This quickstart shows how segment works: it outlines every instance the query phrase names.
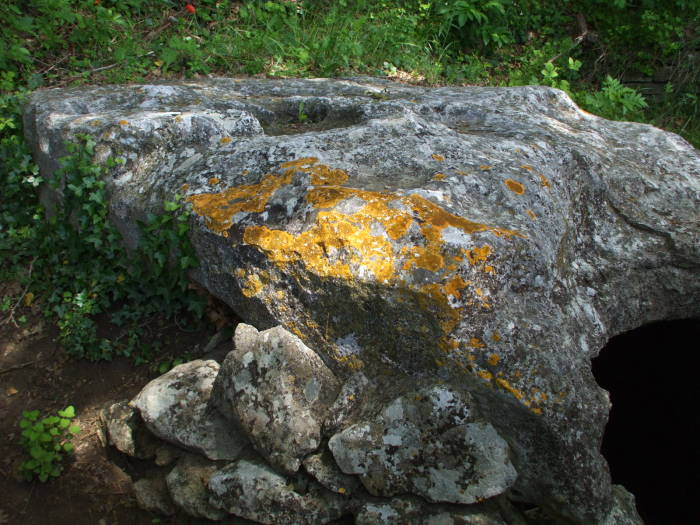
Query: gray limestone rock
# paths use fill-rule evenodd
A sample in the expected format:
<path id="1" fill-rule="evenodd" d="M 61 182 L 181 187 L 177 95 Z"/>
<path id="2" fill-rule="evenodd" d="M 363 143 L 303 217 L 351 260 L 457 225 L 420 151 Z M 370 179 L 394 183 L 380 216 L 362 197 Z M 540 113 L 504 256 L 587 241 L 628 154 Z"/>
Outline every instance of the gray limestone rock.
<path id="1" fill-rule="evenodd" d="M 430 505 L 416 498 L 398 497 L 388 501 L 368 501 L 361 506 L 355 517 L 355 525 L 512 525 L 505 521 L 493 506 L 480 505 L 468 506 L 446 505 Z"/>
<path id="2" fill-rule="evenodd" d="M 144 510 L 169 516 L 175 514 L 176 509 L 170 497 L 165 481 L 161 476 L 154 478 L 143 478 L 136 481 L 132 485 L 134 493 L 138 506 Z"/>
<path id="3" fill-rule="evenodd" d="M 168 491 L 175 505 L 181 509 L 187 514 L 194 517 L 201 517 L 216 521 L 221 520 L 228 516 L 228 513 L 212 506 L 208 501 L 209 495 L 207 487 L 210 478 L 221 466 L 214 462 L 201 457 L 188 454 L 180 459 L 176 465 L 165 478 Z"/>
<path id="4" fill-rule="evenodd" d="M 218 471 L 212 475 L 209 481 L 210 501 L 213 505 L 230 513 L 265 524 L 284 525 L 312 525 L 328 523 L 341 517 L 345 511 L 346 503 L 344 498 L 324 489 L 313 482 L 303 482 L 300 491 L 295 485 L 295 479 L 287 478 L 279 474 L 261 461 L 242 459 Z"/>
<path id="5" fill-rule="evenodd" d="M 320 452 L 312 453 L 305 458 L 302 463 L 306 472 L 327 489 L 340 494 L 347 495 L 352 495 L 359 486 L 360 483 L 357 477 L 344 474 L 339 468 L 330 452 L 325 448 Z"/>
<path id="6" fill-rule="evenodd" d="M 154 456 L 157 452 L 158 447 L 162 445 L 146 430 L 139 414 L 135 408 L 129 405 L 128 400 L 112 404 L 100 412 L 100 422 L 104 430 L 108 443 L 124 454 L 141 459 L 146 459 Z"/>
<path id="7" fill-rule="evenodd" d="M 366 489 L 375 496 L 393 496 L 399 494 L 410 493 L 421 496 L 429 501 L 470 504 L 501 494 L 515 482 L 517 474 L 509 458 L 509 447 L 492 426 L 477 416 L 471 396 L 440 385 L 408 393 L 391 401 L 375 418 L 354 424 L 330 439 L 329 447 L 342 472 L 359 475 Z"/>
<path id="8" fill-rule="evenodd" d="M 178 366 L 147 384 L 131 403 L 138 409 L 148 429 L 161 439 L 188 449 L 199 452 L 214 460 L 231 460 L 237 458 L 241 451 L 248 443 L 246 438 L 217 412 L 209 403 L 212 387 L 216 376 L 219 371 L 219 365 L 214 361 L 195 360 Z"/>
<path id="9" fill-rule="evenodd" d="M 235 349 L 227 355 L 216 381 L 214 397 L 217 406 L 222 413 L 230 413 L 246 432 L 255 448 L 274 466 L 288 473 L 293 473 L 297 471 L 304 456 L 316 450 L 321 445 L 321 427 L 329 407 L 336 397 L 340 386 L 338 381 L 316 353 L 305 345 L 299 338 L 278 326 L 260 333 L 252 326 L 241 323 L 235 330 Z"/>
<path id="10" fill-rule="evenodd" d="M 648 125 L 610 121 L 582 112 L 563 92 L 545 87 L 414 87 L 371 78 L 326 80 L 211 79 L 136 86 L 100 86 L 36 91 L 25 109 L 25 130 L 44 178 L 53 178 L 66 140 L 82 132 L 95 136 L 97 162 L 111 156 L 125 160 L 106 176 L 111 219 L 131 246 L 139 239 L 138 221 L 180 192 L 194 213 L 191 236 L 201 262 L 193 277 L 260 330 L 281 325 L 300 336 L 342 380 L 357 371 L 390 383 L 397 373 L 432 377 L 471 391 L 496 431 L 509 442 L 519 476 L 513 489 L 524 499 L 578 524 L 596 523 L 608 516 L 615 502 L 607 467 L 599 451 L 610 402 L 592 377 L 590 361 L 610 337 L 654 320 L 700 316 L 699 252 L 700 154 L 681 138 Z M 309 120 L 290 126 L 302 102 Z M 42 195 L 48 204 L 61 197 L 46 185 Z"/>

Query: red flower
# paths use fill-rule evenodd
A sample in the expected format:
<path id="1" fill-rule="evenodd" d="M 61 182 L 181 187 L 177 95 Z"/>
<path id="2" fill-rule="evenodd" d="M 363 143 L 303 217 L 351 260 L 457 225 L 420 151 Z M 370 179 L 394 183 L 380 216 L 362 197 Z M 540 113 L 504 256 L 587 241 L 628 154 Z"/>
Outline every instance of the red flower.
<path id="1" fill-rule="evenodd" d="M 191 14 L 195 14 L 196 10 L 196 9 L 192 4 L 188 3 L 187 5 L 186 3 L 185 10 L 187 11 Z"/>

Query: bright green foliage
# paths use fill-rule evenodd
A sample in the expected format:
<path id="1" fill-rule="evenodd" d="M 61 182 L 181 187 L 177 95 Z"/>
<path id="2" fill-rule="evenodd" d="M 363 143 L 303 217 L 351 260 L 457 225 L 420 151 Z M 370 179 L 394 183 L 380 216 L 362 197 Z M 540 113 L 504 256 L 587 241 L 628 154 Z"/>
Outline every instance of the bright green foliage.
<path id="1" fill-rule="evenodd" d="M 585 94 L 583 99 L 584 105 L 588 110 L 603 117 L 613 119 L 629 119 L 639 118 L 643 109 L 648 107 L 644 97 L 633 89 L 622 85 L 619 81 L 609 76 L 607 76 L 603 83 L 601 91 Z"/>
<path id="2" fill-rule="evenodd" d="M 70 354 L 92 360 L 109 359 L 116 355 L 131 356 L 138 362 L 148 358 L 151 352 L 139 343 L 147 318 L 157 313 L 172 317 L 188 311 L 198 318 L 203 312 L 203 300 L 189 289 L 187 274 L 197 263 L 188 235 L 189 211 L 185 209 L 179 197 L 163 204 L 163 209 L 148 215 L 141 223 L 141 240 L 134 250 L 126 253 L 119 233 L 109 222 L 103 174 L 116 164 L 112 159 L 99 166 L 93 163 L 95 141 L 89 136 L 79 137 L 79 142 L 67 145 L 69 155 L 61 160 L 61 168 L 50 184 L 61 190 L 62 198 L 48 218 L 37 199 L 36 186 L 42 182 L 20 135 L 21 127 L 18 112 L 20 97 L 14 95 L 0 98 L 4 126 L 0 131 L 0 148 L 8 152 L 0 167 L 5 190 L 0 201 L 0 277 L 19 280 L 40 300 L 45 314 L 57 322 L 60 341 Z M 114 341 L 99 337 L 94 317 L 101 313 L 110 313 L 113 322 L 123 327 L 123 333 Z"/>
<path id="3" fill-rule="evenodd" d="M 74 406 L 69 406 L 65 409 L 58 411 L 56 415 L 41 418 L 39 410 L 25 411 L 19 424 L 21 430 L 21 443 L 29 458 L 20 465 L 20 472 L 28 482 L 36 478 L 45 483 L 50 478 L 59 476 L 63 469 L 61 462 L 65 454 L 73 452 L 72 438 L 80 432 L 80 425 L 74 424 L 75 410 Z"/>

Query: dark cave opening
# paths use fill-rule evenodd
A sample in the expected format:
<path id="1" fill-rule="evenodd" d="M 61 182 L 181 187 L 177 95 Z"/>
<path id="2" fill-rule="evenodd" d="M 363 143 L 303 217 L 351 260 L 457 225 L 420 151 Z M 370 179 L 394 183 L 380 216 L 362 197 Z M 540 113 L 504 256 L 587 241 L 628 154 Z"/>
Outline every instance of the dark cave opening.
<path id="1" fill-rule="evenodd" d="M 599 385 L 610 393 L 612 408 L 603 438 L 602 452 L 610 467 L 613 483 L 622 485 L 635 496 L 638 510 L 646 525 L 659 525 L 700 523 L 700 501 L 696 500 L 700 493 L 700 436 L 697 431 L 700 421 L 700 371 L 695 360 L 700 352 L 700 319 L 655 322 L 612 338 L 593 362 L 593 373 Z"/>

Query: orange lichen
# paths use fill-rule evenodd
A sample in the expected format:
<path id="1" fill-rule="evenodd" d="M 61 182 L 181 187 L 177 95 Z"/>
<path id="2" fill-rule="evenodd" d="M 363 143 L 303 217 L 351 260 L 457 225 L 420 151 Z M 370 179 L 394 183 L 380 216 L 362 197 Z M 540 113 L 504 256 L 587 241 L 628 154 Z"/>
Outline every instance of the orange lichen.
<path id="1" fill-rule="evenodd" d="M 480 339 L 476 337 L 472 337 L 467 344 L 471 347 L 476 348 L 483 348 L 486 346 L 481 339 Z"/>
<path id="2" fill-rule="evenodd" d="M 229 143 L 232 142 L 232 138 L 227 136 L 223 137 L 219 140 L 220 145 L 221 144 L 224 145 Z"/>
<path id="3" fill-rule="evenodd" d="M 493 379 L 493 374 L 490 372 L 486 370 L 480 370 L 477 374 L 479 377 L 485 380 L 490 381 Z"/>
<path id="4" fill-rule="evenodd" d="M 494 366 L 498 365 L 498 364 L 500 360 L 501 359 L 499 355 L 494 353 L 489 357 L 488 362 L 490 365 Z"/>
<path id="5" fill-rule="evenodd" d="M 524 398 L 524 394 L 520 391 L 515 388 L 505 379 L 501 378 L 496 378 L 496 384 L 501 388 L 512 394 L 516 399 L 521 400 Z"/>
<path id="6" fill-rule="evenodd" d="M 443 173 L 437 173 L 433 176 L 433 180 L 441 181 L 445 179 L 446 177 L 447 176 Z"/>
<path id="7" fill-rule="evenodd" d="M 444 287 L 446 294 L 453 297 L 456 299 L 460 299 L 461 295 L 460 289 L 461 290 L 467 287 L 468 283 L 464 281 L 460 275 L 456 275 L 445 283 Z"/>
<path id="8" fill-rule="evenodd" d="M 512 179 L 507 179 L 503 182 L 508 188 L 511 191 L 521 196 L 525 191 L 524 185 L 521 183 Z"/>
<path id="9" fill-rule="evenodd" d="M 186 192 L 189 188 L 189 184 L 185 183 L 181 185 L 180 190 L 182 192 Z"/>
<path id="10" fill-rule="evenodd" d="M 527 209 L 526 212 L 531 219 L 533 220 L 537 220 L 537 216 L 536 215 L 531 209 Z"/>
<path id="11" fill-rule="evenodd" d="M 492 248 L 488 245 L 485 245 L 481 247 L 477 247 L 467 250 L 463 250 L 463 251 L 470 263 L 474 266 L 486 261 L 489 256 L 492 252 Z"/>
<path id="12" fill-rule="evenodd" d="M 130 121 L 124 120 L 123 119 L 118 121 L 118 125 L 123 126 L 128 125 Z"/>
<path id="13" fill-rule="evenodd" d="M 175 121 L 178 122 L 182 122 L 183 119 L 181 115 L 177 115 L 175 118 Z"/>
<path id="14" fill-rule="evenodd" d="M 403 270 L 410 270 L 413 266 L 427 270 L 432 272 L 436 272 L 444 267 L 444 259 L 440 253 L 429 248 L 433 247 L 413 246 L 409 248 L 405 246 L 404 250 L 404 254 L 409 256 L 403 266 Z"/>
<path id="15" fill-rule="evenodd" d="M 520 166 L 520 168 L 525 169 L 530 171 L 534 170 L 534 166 L 524 164 Z"/>
<path id="16" fill-rule="evenodd" d="M 214 185 L 219 184 L 219 183 L 221 179 L 217 177 L 213 177 L 208 179 L 208 183 L 211 185 Z"/>
<path id="17" fill-rule="evenodd" d="M 483 171 L 488 171 L 492 169 L 492 167 L 488 165 L 480 165 L 479 168 L 480 169 Z"/>
<path id="18" fill-rule="evenodd" d="M 540 173 L 539 175 L 540 181 L 541 186 L 549 188 L 550 186 L 550 182 L 544 175 Z"/>
<path id="19" fill-rule="evenodd" d="M 497 342 L 501 341 L 501 337 L 499 333 L 494 331 L 491 337 L 491 339 L 495 342 Z"/>
<path id="20" fill-rule="evenodd" d="M 431 157 L 435 160 L 441 162 L 445 160 L 445 157 L 439 154 L 432 154 Z"/>
<path id="21" fill-rule="evenodd" d="M 190 196 L 186 199 L 192 203 L 194 212 L 206 218 L 208 228 L 220 234 L 232 226 L 232 216 L 239 212 L 262 212 L 272 194 L 283 185 L 291 182 L 293 173 L 287 173 L 283 175 L 276 175 L 272 174 L 265 176 L 258 184 L 236 186 L 225 190 L 220 193 L 204 193 Z"/>

